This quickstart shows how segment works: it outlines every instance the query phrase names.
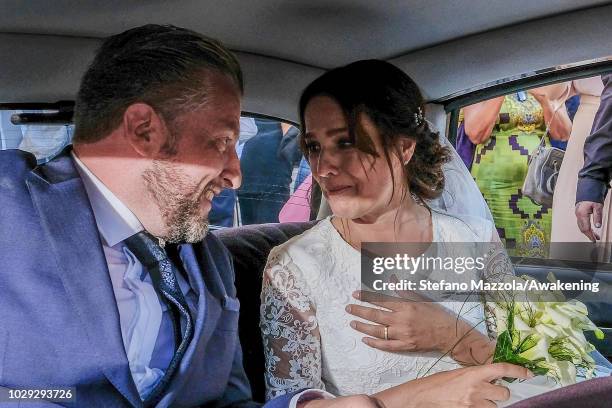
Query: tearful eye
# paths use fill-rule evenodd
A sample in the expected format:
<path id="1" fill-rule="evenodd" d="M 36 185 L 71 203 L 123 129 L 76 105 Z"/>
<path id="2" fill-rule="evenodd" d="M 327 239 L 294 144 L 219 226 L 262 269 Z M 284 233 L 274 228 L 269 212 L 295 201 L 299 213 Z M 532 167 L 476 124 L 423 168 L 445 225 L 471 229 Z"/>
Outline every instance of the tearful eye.
<path id="1" fill-rule="evenodd" d="M 320 151 L 320 147 L 318 143 L 310 143 L 306 144 L 306 149 L 308 154 L 318 153 Z"/>

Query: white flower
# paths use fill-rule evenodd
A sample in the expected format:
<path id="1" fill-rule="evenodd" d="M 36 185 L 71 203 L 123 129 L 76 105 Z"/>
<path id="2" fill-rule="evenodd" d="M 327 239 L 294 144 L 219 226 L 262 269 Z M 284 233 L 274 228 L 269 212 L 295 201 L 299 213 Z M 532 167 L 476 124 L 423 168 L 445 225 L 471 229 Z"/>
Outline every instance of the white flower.
<path id="1" fill-rule="evenodd" d="M 589 353 L 596 349 L 585 338 L 583 331 L 594 331 L 597 338 L 603 338 L 603 333 L 588 317 L 587 307 L 581 302 L 576 300 L 566 301 L 560 292 L 531 291 L 524 297 L 525 301 L 516 301 L 516 296 L 510 298 L 502 296 L 502 300 L 489 305 L 494 312 L 498 336 L 506 332 L 505 336 L 510 336 L 511 343 L 511 353 L 521 359 L 529 360 L 528 367 L 549 370 L 546 374 L 564 385 L 575 383 L 577 372 L 587 377 L 592 376 L 595 363 Z M 508 341 L 500 343 L 503 350 L 510 344 Z M 548 281 L 555 282 L 554 275 L 548 274 Z M 514 278 L 523 279 L 527 282 L 532 281 L 531 277 Z"/>
<path id="2" fill-rule="evenodd" d="M 539 337 L 536 345 L 525 351 L 519 354 L 520 356 L 529 360 L 534 361 L 539 359 L 543 359 L 547 361 L 553 360 L 552 359 L 549 352 L 549 342 L 547 337 Z"/>
<path id="3" fill-rule="evenodd" d="M 550 376 L 554 378 L 563 386 L 574 384 L 576 381 L 576 369 L 575 365 L 568 361 L 558 361 L 554 362 L 549 362 L 541 363 L 543 367 L 550 369 Z"/>

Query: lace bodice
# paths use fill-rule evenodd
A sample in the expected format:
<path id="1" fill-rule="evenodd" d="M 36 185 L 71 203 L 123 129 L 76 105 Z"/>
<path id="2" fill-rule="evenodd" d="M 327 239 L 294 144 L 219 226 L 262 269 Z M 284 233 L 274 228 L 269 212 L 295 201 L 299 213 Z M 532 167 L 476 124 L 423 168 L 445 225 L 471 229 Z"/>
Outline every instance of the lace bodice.
<path id="1" fill-rule="evenodd" d="M 361 340 L 364 335 L 352 329 L 349 324 L 355 317 L 344 311 L 347 304 L 360 302 L 351 297 L 353 291 L 361 288 L 360 265 L 360 253 L 345 242 L 328 217 L 309 230 L 271 251 L 264 274 L 261 311 L 261 326 L 265 351 L 267 399 L 304 388 L 320 388 L 337 395 L 372 394 L 424 375 L 459 367 L 457 363 L 439 353 L 394 353 L 378 350 L 365 345 Z M 489 242 L 494 231 L 492 223 L 483 220 L 481 232 L 470 230 L 459 220 L 443 213 L 432 211 L 433 242 Z M 482 331 L 486 333 L 483 308 L 478 302 L 472 307 L 466 307 L 456 301 L 442 304 L 469 320 Z"/>

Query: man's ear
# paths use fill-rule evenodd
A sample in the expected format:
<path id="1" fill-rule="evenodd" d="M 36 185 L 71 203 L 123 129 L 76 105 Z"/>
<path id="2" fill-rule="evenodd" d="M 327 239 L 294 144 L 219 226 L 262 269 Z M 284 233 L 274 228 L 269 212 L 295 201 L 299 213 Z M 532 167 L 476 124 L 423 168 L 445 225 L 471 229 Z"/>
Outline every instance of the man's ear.
<path id="1" fill-rule="evenodd" d="M 414 153 L 416 145 L 416 141 L 411 138 L 404 137 L 400 139 L 400 150 L 401 154 L 402 164 L 405 165 L 410 161 Z"/>
<path id="2" fill-rule="evenodd" d="M 143 157 L 154 157 L 160 154 L 167 142 L 170 134 L 165 122 L 159 114 L 149 105 L 145 103 L 135 103 L 127 107 L 123 115 L 123 128 L 125 137 L 136 152 Z"/>

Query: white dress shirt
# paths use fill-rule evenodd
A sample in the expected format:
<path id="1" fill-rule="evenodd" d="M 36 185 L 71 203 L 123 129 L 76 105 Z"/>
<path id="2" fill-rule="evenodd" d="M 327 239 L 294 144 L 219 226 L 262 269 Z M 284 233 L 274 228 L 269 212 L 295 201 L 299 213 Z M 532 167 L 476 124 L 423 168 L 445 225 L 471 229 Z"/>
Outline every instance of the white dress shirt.
<path id="1" fill-rule="evenodd" d="M 85 187 L 95 218 L 98 230 L 102 240 L 103 250 L 108 267 L 120 318 L 121 333 L 132 376 L 141 397 L 143 401 L 161 378 L 174 353 L 174 341 L 171 326 L 161 330 L 163 312 L 167 311 L 167 306 L 159 300 L 152 283 L 150 275 L 123 242 L 127 238 L 145 229 L 134 214 L 92 173 L 76 155 L 72 152 L 77 168 Z M 190 306 L 193 307 L 193 293 L 188 282 L 178 273 L 177 281 Z M 151 364 L 155 350 L 157 355 L 155 359 L 157 364 Z"/>

